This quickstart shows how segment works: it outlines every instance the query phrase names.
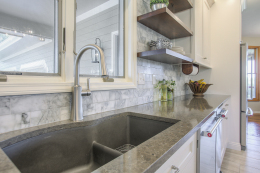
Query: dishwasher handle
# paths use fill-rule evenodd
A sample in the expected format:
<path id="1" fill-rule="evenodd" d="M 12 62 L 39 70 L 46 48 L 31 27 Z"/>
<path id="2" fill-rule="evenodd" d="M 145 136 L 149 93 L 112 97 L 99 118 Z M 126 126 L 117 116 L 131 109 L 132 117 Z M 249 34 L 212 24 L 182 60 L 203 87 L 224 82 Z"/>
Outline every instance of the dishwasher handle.
<path id="1" fill-rule="evenodd" d="M 213 134 L 223 119 L 224 118 L 219 118 L 218 120 L 210 131 L 202 131 L 202 136 L 211 137 L 213 136 Z"/>
<path id="2" fill-rule="evenodd" d="M 220 113 L 220 117 L 225 118 L 226 118 L 226 116 L 228 112 L 228 110 L 223 109 Z"/>

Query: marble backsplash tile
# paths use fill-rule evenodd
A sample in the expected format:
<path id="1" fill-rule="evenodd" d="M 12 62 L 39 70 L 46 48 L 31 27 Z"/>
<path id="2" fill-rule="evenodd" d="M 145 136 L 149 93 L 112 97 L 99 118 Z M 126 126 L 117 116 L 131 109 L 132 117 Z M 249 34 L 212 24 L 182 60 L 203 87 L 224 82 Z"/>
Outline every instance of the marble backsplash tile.
<path id="1" fill-rule="evenodd" d="M 71 93 L 59 93 L 55 94 L 30 95 L 18 96 L 12 96 L 0 97 L 0 133 L 8 132 L 9 131 L 17 130 L 29 127 L 50 123 L 63 120 L 66 120 L 70 118 L 71 110 Z"/>
<path id="2" fill-rule="evenodd" d="M 2 97 L 2 99 L 0 99 L 0 116 L 3 115 L 9 115 L 11 111 L 10 106 L 10 98 L 6 97 Z"/>
<path id="3" fill-rule="evenodd" d="M 175 80 L 177 85 L 174 92 L 175 96 L 185 95 L 190 93 L 189 87 L 185 86 L 185 82 L 188 82 L 190 78 L 182 74 L 180 65 L 171 65 L 147 60 L 139 58 L 137 58 L 137 73 L 145 73 L 145 85 L 138 85 L 136 89 L 113 90 L 109 91 L 93 91 L 91 96 L 85 96 L 82 98 L 83 106 L 83 116 L 92 116 L 98 113 L 105 112 L 151 102 L 159 100 L 159 90 L 154 89 L 153 80 L 153 74 L 156 80 L 170 79 Z M 70 119 L 72 93 L 58 93 L 56 94 L 28 95 L 18 96 L 12 96 L 0 97 L 0 133 L 6 132 L 49 123 Z M 148 43 L 152 40 L 156 41 L 159 38 L 168 39 L 161 35 L 139 23 L 137 25 L 137 43 L 138 51 L 146 51 L 150 49 Z M 149 0 L 137 0 L 138 5 L 137 14 L 139 15 L 150 12 Z"/>
<path id="4" fill-rule="evenodd" d="M 159 90 L 154 89 L 153 80 L 153 75 L 155 76 L 156 80 L 171 79 L 176 81 L 175 96 L 184 95 L 190 93 L 189 88 L 184 84 L 189 81 L 189 76 L 182 75 L 180 66 L 176 66 L 145 60 L 138 57 L 138 64 L 137 73 L 145 73 L 145 85 L 138 85 L 136 89 L 113 90 L 109 91 L 94 91 L 91 96 L 83 96 L 83 115 L 86 116 L 103 112 L 134 106 L 139 104 L 143 104 L 159 100 Z M 70 119 L 71 109 L 71 103 L 72 93 L 58 93 L 56 94 L 28 95 L 20 96 L 12 96 L 0 97 L 0 133 L 21 129 L 64 120 Z"/>

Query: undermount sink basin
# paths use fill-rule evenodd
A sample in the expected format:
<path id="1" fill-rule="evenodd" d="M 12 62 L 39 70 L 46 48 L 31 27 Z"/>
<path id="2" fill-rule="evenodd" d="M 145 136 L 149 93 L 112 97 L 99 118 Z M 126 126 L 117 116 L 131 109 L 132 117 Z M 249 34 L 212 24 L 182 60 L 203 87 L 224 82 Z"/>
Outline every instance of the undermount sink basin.
<path id="1" fill-rule="evenodd" d="M 115 115 L 111 117 L 99 120 L 95 120 L 89 125 L 82 127 L 61 130 L 45 134 L 28 139 L 2 149 L 8 156 L 22 173 L 56 173 L 60 172 L 71 173 L 78 173 L 82 172 L 86 173 L 91 172 L 102 166 L 131 149 L 178 122 L 177 120 L 162 118 L 159 119 L 151 116 L 141 117 L 129 115 Z"/>

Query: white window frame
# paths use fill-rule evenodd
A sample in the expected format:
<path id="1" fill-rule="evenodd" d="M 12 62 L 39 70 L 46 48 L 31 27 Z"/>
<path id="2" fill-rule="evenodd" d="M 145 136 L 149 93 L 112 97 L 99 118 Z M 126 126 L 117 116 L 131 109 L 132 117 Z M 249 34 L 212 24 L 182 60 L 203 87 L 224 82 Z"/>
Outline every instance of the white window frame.
<path id="1" fill-rule="evenodd" d="M 75 21 L 74 17 L 75 13 L 75 1 L 69 0 L 63 0 L 62 5 L 63 9 L 62 10 L 62 26 L 66 28 L 65 39 L 64 51 L 61 56 L 61 76 L 29 76 L 7 75 L 7 82 L 0 82 L 0 96 L 13 95 L 38 94 L 51 93 L 72 92 L 72 87 L 74 84 L 74 36 L 75 36 L 74 32 L 75 28 L 74 27 Z M 103 90 L 126 89 L 133 88 L 137 88 L 137 46 L 136 48 L 137 40 L 137 15 L 136 0 L 125 0 L 125 65 L 125 78 L 115 78 L 115 82 L 103 82 L 103 78 L 91 78 L 90 87 L 91 91 Z M 80 77 L 80 85 L 82 86 L 83 90 L 86 89 L 86 81 L 87 77 Z"/>

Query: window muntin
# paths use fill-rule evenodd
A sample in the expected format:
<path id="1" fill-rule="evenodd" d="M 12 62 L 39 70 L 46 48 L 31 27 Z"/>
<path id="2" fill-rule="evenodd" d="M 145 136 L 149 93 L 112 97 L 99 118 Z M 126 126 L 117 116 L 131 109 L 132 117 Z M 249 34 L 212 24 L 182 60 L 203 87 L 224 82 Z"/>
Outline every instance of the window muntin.
<path id="1" fill-rule="evenodd" d="M 0 74 L 33 75 L 60 75 L 60 59 L 59 55 L 60 49 L 59 39 L 57 35 L 61 27 L 59 24 L 54 24 L 60 20 L 61 20 L 60 6 L 61 6 L 60 0 L 8 0 L 10 1 L 0 0 L 1 5 L 0 10 L 1 19 L 0 20 Z M 13 42 L 9 39 L 13 38 Z"/>

